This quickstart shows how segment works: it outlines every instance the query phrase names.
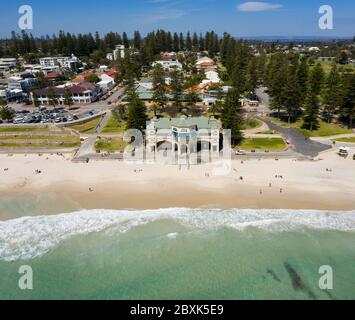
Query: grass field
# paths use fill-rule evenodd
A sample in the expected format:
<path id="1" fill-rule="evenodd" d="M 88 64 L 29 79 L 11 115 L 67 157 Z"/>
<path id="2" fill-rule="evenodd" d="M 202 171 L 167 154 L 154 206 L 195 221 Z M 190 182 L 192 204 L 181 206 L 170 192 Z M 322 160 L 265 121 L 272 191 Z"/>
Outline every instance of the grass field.
<path id="1" fill-rule="evenodd" d="M 4 135 L 0 135 L 0 140 L 50 140 L 69 141 L 79 141 L 79 137 L 71 135 L 67 136 L 54 136 L 56 135 L 51 136 L 47 135 L 38 135 L 32 134 L 34 135 L 28 135 L 21 134 L 17 135 L 8 135 L 10 136 Z"/>
<path id="2" fill-rule="evenodd" d="M 15 127 L 5 128 L 0 126 L 0 133 L 4 133 L 19 132 L 48 132 L 52 131 L 48 128 L 32 127 Z"/>
<path id="3" fill-rule="evenodd" d="M 113 115 L 111 115 L 106 125 L 101 132 L 103 134 L 117 134 L 122 133 L 125 131 L 126 127 L 126 123 L 124 122 L 117 121 L 116 117 Z"/>
<path id="4" fill-rule="evenodd" d="M 248 118 L 250 119 L 246 119 L 245 124 L 244 124 L 242 129 L 244 130 L 253 129 L 257 128 L 262 126 L 262 122 L 258 120 L 253 118 Z"/>
<path id="5" fill-rule="evenodd" d="M 339 142 L 351 143 L 355 143 L 355 137 L 351 137 L 347 138 L 341 138 L 335 140 Z"/>
<path id="6" fill-rule="evenodd" d="M 99 140 L 95 143 L 95 148 L 97 151 L 112 152 L 117 152 L 124 151 L 128 144 L 127 142 L 123 141 L 123 139 L 116 138 L 112 139 L 108 139 L 104 138 Z"/>
<path id="7" fill-rule="evenodd" d="M 0 148 L 74 148 L 79 147 L 81 143 L 80 142 L 60 143 L 54 143 L 52 140 L 51 142 L 45 141 L 47 142 L 36 143 L 26 142 L 26 143 L 6 142 L 0 142 Z"/>
<path id="8" fill-rule="evenodd" d="M 326 74 L 330 73 L 332 66 L 334 62 L 330 61 L 321 61 L 320 63 L 323 69 Z M 351 71 L 349 70 L 355 71 L 355 65 L 353 64 L 343 65 L 337 64 L 337 66 L 340 71 L 345 70 Z M 316 64 L 310 68 L 312 69 Z"/>
<path id="9" fill-rule="evenodd" d="M 259 132 L 256 134 L 264 134 L 275 135 L 279 135 L 280 133 L 280 132 L 273 130 L 267 130 L 265 131 Z"/>
<path id="10" fill-rule="evenodd" d="M 264 150 L 273 151 L 282 151 L 287 149 L 287 148 L 286 144 L 282 138 L 247 138 L 245 139 L 244 139 L 240 146 L 240 149 L 248 151 L 253 150 L 259 150 L 266 151 Z"/>
<path id="11" fill-rule="evenodd" d="M 91 134 L 94 133 L 95 130 L 98 125 L 102 119 L 102 117 L 99 117 L 94 119 L 79 125 L 70 126 L 69 128 L 77 131 L 81 133 Z"/>
<path id="12" fill-rule="evenodd" d="M 317 130 L 313 131 L 302 129 L 303 123 L 302 119 L 298 121 L 290 124 L 284 121 L 279 120 L 278 118 L 270 117 L 265 117 L 268 119 L 272 121 L 281 126 L 289 126 L 298 128 L 306 137 L 324 137 L 336 135 L 352 133 L 353 131 L 345 126 L 345 125 L 340 124 L 328 123 L 324 121 L 320 120 L 319 123 L 319 127 Z"/>

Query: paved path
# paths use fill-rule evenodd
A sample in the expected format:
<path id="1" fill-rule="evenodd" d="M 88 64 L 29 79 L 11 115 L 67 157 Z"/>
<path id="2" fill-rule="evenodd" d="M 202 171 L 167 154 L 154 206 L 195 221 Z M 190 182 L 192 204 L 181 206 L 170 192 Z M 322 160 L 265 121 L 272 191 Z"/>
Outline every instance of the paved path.
<path id="1" fill-rule="evenodd" d="M 265 122 L 269 126 L 270 130 L 274 130 L 280 132 L 283 137 L 290 142 L 292 149 L 297 153 L 301 154 L 305 156 L 309 156 L 316 157 L 319 153 L 331 148 L 331 146 L 312 140 L 306 137 L 296 128 L 288 127 L 284 127 L 280 126 L 273 122 L 269 120 L 258 118 L 260 120 Z"/>
<path id="2" fill-rule="evenodd" d="M 111 111 L 108 111 L 105 115 L 101 120 L 97 126 L 95 130 L 94 134 L 100 134 L 102 130 L 106 125 L 111 116 Z"/>

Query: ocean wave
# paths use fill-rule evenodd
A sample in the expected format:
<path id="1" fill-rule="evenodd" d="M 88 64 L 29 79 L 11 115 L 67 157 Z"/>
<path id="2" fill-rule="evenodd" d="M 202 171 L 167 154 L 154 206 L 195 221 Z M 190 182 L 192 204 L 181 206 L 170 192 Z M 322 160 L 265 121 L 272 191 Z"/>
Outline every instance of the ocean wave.
<path id="1" fill-rule="evenodd" d="M 48 216 L 25 217 L 18 219 L 0 222 L 0 260 L 5 261 L 27 260 L 36 258 L 47 253 L 61 242 L 74 236 L 100 232 L 115 233 L 124 233 L 135 227 L 159 220 L 169 219 L 191 229 L 204 230 L 214 230 L 224 227 L 231 228 L 242 231 L 248 228 L 252 227 L 271 232 L 291 231 L 303 229 L 334 230 L 349 232 L 355 232 L 355 211 L 346 212 L 305 210 L 265 210 L 243 209 L 199 209 L 172 208 L 167 209 L 136 211 L 138 210 L 86 210 L 78 212 Z"/>

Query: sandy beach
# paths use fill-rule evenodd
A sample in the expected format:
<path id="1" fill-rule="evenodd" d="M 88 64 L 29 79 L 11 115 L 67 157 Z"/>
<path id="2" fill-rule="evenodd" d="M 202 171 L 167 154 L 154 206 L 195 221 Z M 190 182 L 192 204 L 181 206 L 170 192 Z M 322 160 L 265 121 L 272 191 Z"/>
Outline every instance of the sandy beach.
<path id="1" fill-rule="evenodd" d="M 350 156 L 346 159 L 341 158 L 333 150 L 322 154 L 313 161 L 299 161 L 292 159 L 256 159 L 240 161 L 232 161 L 232 170 L 226 175 L 214 176 L 212 165 L 193 166 L 189 169 L 179 170 L 178 166 L 145 165 L 129 164 L 118 161 L 95 161 L 88 163 L 71 163 L 69 156 L 47 155 L 0 155 L 0 198 L 28 196 L 47 198 L 48 211 L 55 207 L 66 212 L 75 209 L 149 209 L 173 207 L 216 207 L 220 208 L 285 209 L 355 210 L 355 162 Z M 1 213 L 0 219 L 10 219 L 12 214 L 5 209 Z"/>

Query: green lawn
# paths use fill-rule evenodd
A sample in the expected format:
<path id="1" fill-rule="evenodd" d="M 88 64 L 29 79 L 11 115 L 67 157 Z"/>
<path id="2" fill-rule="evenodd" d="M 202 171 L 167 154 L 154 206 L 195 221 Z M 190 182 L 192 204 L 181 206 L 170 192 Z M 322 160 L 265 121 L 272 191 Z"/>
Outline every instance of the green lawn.
<path id="1" fill-rule="evenodd" d="M 355 137 L 351 137 L 347 138 L 341 138 L 335 140 L 339 142 L 351 143 L 355 143 Z"/>
<path id="2" fill-rule="evenodd" d="M 314 131 L 310 131 L 305 129 L 300 128 L 300 130 L 305 136 L 310 137 L 324 137 L 350 133 L 354 132 L 352 130 L 343 125 L 337 124 L 330 124 L 326 122 L 322 121 L 320 121 L 318 130 Z"/>
<path id="3" fill-rule="evenodd" d="M 287 149 L 287 148 L 286 144 L 282 138 L 247 138 L 243 140 L 243 141 L 239 147 L 240 147 L 240 149 L 248 151 L 253 150 L 259 150 L 266 151 L 264 150 L 273 151 L 282 151 Z"/>
<path id="4" fill-rule="evenodd" d="M 321 61 L 320 63 L 323 69 L 326 74 L 330 73 L 331 69 L 334 62 L 330 61 Z M 355 65 L 351 64 L 345 65 L 337 64 L 337 66 L 340 71 L 342 70 L 346 70 L 351 71 L 349 70 L 355 71 Z M 316 64 L 313 64 L 315 65 L 310 68 L 313 69 Z"/>
<path id="5" fill-rule="evenodd" d="M 126 127 L 126 124 L 127 123 L 118 121 L 114 115 L 111 115 L 106 125 L 101 132 L 103 134 L 122 133 L 125 131 Z"/>
<path id="6" fill-rule="evenodd" d="M 102 117 L 99 117 L 94 119 L 79 125 L 70 126 L 69 128 L 77 131 L 81 133 L 91 134 L 94 133 L 95 130 L 98 125 L 102 119 Z"/>
<path id="7" fill-rule="evenodd" d="M 0 140 L 47 140 L 72 141 L 79 141 L 79 137 L 77 136 L 69 135 L 71 136 L 58 136 L 52 135 L 54 136 L 40 135 L 28 135 L 21 134 L 17 135 L 9 135 L 11 136 L 4 135 L 0 135 Z"/>
<path id="8" fill-rule="evenodd" d="M 279 135 L 280 133 L 280 132 L 273 130 L 267 130 L 265 131 L 259 132 L 256 134 L 262 134 L 275 135 Z"/>
<path id="9" fill-rule="evenodd" d="M 80 142 L 62 143 L 57 144 L 52 141 L 49 143 L 50 142 L 33 143 L 29 142 L 25 143 L 7 142 L 0 142 L 0 148 L 75 148 L 80 146 L 81 144 Z"/>
<path id="10" fill-rule="evenodd" d="M 20 132 L 48 132 L 51 130 L 47 128 L 33 127 L 16 127 L 4 128 L 0 126 L 0 133 L 3 132 L 3 133 Z"/>
<path id="11" fill-rule="evenodd" d="M 123 141 L 123 139 L 116 138 L 112 139 L 108 139 L 104 138 L 97 141 L 96 141 L 95 145 L 95 149 L 98 151 L 111 152 L 115 152 L 124 151 L 128 144 L 127 142 Z"/>
<path id="12" fill-rule="evenodd" d="M 266 119 L 270 120 L 281 126 L 289 126 L 298 128 L 306 137 L 324 137 L 336 135 L 352 133 L 353 131 L 345 126 L 346 125 L 338 124 L 330 123 L 330 124 L 324 121 L 320 120 L 319 122 L 319 126 L 318 130 L 312 131 L 304 129 L 302 129 L 303 123 L 302 119 L 296 122 L 288 124 L 287 122 L 279 120 L 278 118 L 270 117 L 266 117 Z"/>
<path id="13" fill-rule="evenodd" d="M 248 118 L 250 119 L 246 119 L 245 124 L 244 124 L 242 129 L 244 130 L 253 129 L 257 128 L 262 126 L 262 122 L 258 120 L 253 118 Z"/>

